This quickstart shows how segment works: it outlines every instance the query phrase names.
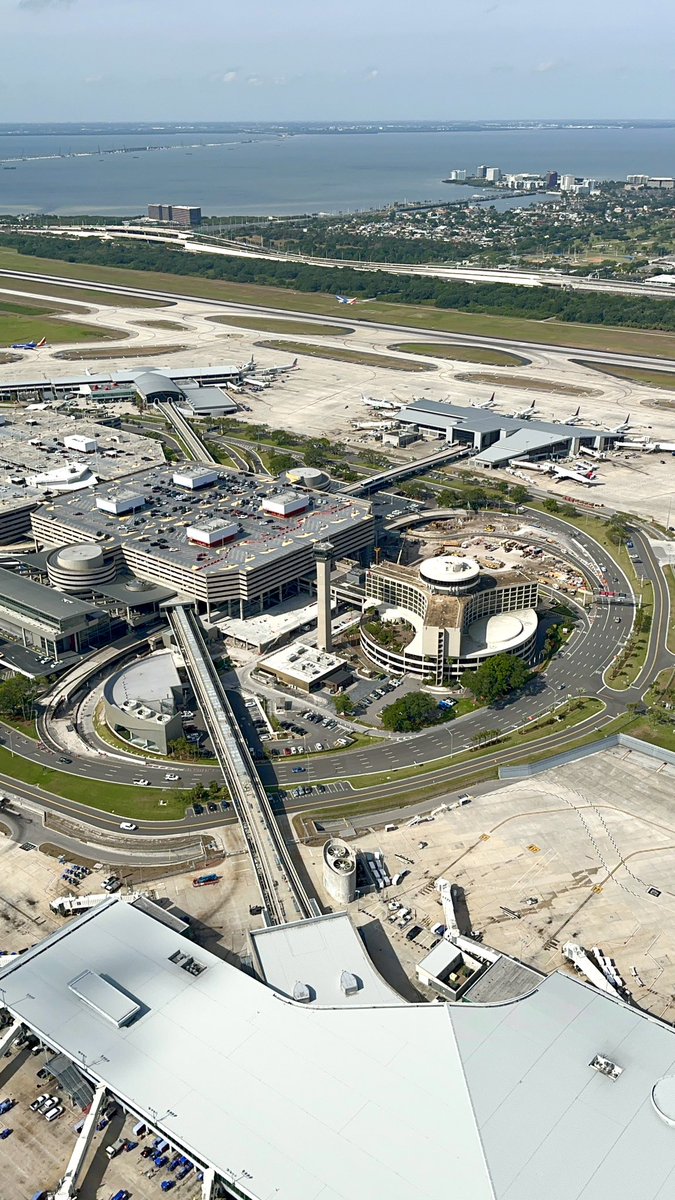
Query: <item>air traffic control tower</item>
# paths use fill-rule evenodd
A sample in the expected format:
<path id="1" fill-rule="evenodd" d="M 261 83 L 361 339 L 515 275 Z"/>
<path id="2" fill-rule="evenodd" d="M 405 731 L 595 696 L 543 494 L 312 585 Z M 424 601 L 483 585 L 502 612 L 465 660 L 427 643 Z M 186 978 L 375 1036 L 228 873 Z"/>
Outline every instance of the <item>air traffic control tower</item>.
<path id="1" fill-rule="evenodd" d="M 317 569 L 317 644 L 319 649 L 329 653 L 332 648 L 332 626 L 330 585 L 331 567 L 334 550 L 333 544 L 329 542 L 317 542 L 314 546 L 314 552 Z"/>

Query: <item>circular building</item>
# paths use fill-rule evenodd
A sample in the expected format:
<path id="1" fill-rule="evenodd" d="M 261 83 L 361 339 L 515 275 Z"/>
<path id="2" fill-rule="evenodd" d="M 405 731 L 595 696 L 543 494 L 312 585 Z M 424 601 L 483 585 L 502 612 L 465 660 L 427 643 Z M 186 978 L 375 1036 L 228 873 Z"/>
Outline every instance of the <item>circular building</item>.
<path id="1" fill-rule="evenodd" d="M 332 898 L 342 905 L 346 905 L 354 899 L 356 887 L 356 858 L 354 852 L 345 842 L 338 838 L 334 838 L 326 842 L 323 848 L 323 878 L 324 888 Z"/>
<path id="2" fill-rule="evenodd" d="M 282 472 L 279 478 L 281 483 L 291 486 L 313 490 L 327 490 L 331 482 L 329 474 L 317 468 L 308 467 L 300 464 Z"/>
<path id="3" fill-rule="evenodd" d="M 409 674 L 439 686 L 458 681 L 465 670 L 478 668 L 486 659 L 502 653 L 514 654 L 530 664 L 536 653 L 538 584 L 517 571 L 484 571 L 475 559 L 442 554 L 424 561 L 414 568 L 387 562 L 374 566 L 366 573 L 366 596 L 360 629 L 360 645 L 365 656 L 379 668 L 397 675 Z"/>
<path id="4" fill-rule="evenodd" d="M 85 543 L 65 546 L 51 552 L 47 558 L 47 573 L 50 584 L 55 588 L 65 593 L 76 596 L 89 596 L 98 586 L 114 581 L 116 569 L 114 557 L 106 557 L 102 548 L 96 545 Z"/>
<path id="5" fill-rule="evenodd" d="M 460 595 L 473 590 L 478 584 L 481 570 L 479 563 L 473 558 L 450 555 L 439 555 L 425 560 L 420 564 L 419 571 L 420 579 L 429 586 L 432 591 L 439 594 Z"/>
<path id="6" fill-rule="evenodd" d="M 170 651 L 161 651 L 130 664 L 106 680 L 103 690 L 105 720 L 111 731 L 130 744 L 147 752 L 167 754 L 170 743 L 182 737 L 182 723 L 179 710 L 183 702 L 183 686 Z"/>

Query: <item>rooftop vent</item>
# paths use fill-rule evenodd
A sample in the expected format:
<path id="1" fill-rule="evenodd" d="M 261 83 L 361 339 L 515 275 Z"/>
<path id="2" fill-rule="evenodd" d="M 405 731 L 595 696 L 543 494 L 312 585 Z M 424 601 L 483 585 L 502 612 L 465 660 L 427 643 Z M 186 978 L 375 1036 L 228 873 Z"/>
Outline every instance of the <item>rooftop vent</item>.
<path id="1" fill-rule="evenodd" d="M 311 994 L 308 985 L 300 981 L 295 983 L 293 990 L 293 1000 L 302 1003 L 308 1003 L 311 999 Z"/>
<path id="2" fill-rule="evenodd" d="M 616 1081 L 623 1072 L 623 1068 L 607 1058 L 601 1055 L 596 1055 L 591 1061 L 589 1065 L 595 1070 L 609 1078 Z"/>
<path id="3" fill-rule="evenodd" d="M 353 995 L 357 993 L 359 989 L 359 984 L 357 978 L 350 972 L 345 970 L 341 972 L 340 979 L 340 986 L 343 993 L 347 996 Z"/>
<path id="4" fill-rule="evenodd" d="M 207 967 L 195 959 L 190 955 L 178 950 L 169 957 L 169 961 L 173 963 L 193 976 L 199 976 Z"/>

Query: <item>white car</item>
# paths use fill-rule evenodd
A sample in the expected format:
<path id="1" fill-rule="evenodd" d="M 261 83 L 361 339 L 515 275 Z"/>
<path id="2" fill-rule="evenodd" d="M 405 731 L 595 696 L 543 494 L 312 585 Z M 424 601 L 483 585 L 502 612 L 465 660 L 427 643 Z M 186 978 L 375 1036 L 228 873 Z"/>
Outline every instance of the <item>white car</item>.
<path id="1" fill-rule="evenodd" d="M 149 786 L 150 780 L 143 778 L 136 778 L 132 780 L 133 785 L 138 786 Z"/>
<path id="2" fill-rule="evenodd" d="M 138 828 L 137 824 L 130 822 L 124 821 L 126 822 L 121 822 L 119 828 L 125 831 L 136 831 Z"/>
<path id="3" fill-rule="evenodd" d="M 64 1110 L 63 1105 L 58 1104 L 49 1110 L 45 1115 L 45 1120 L 49 1122 L 53 1121 L 59 1117 L 63 1114 Z"/>
<path id="4" fill-rule="evenodd" d="M 178 774 L 172 773 L 166 773 L 164 777 L 166 781 L 178 781 L 180 777 Z"/>

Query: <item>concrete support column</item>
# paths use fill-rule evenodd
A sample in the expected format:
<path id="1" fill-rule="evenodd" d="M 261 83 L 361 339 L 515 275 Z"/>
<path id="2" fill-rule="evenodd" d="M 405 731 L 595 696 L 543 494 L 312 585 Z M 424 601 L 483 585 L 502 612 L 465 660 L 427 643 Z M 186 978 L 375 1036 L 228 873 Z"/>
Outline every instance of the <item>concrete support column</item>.
<path id="1" fill-rule="evenodd" d="M 211 1200 L 213 1193 L 215 1181 L 215 1170 L 211 1167 L 207 1167 L 204 1171 L 201 1190 L 201 1200 Z"/>

